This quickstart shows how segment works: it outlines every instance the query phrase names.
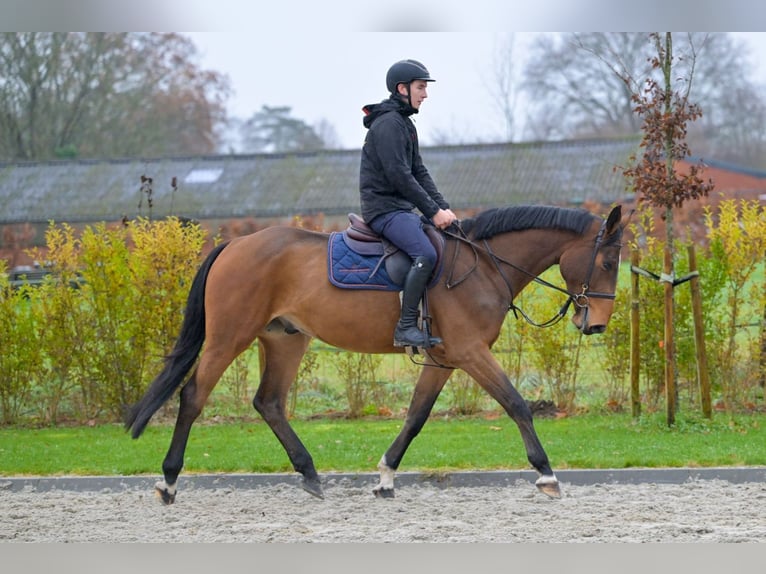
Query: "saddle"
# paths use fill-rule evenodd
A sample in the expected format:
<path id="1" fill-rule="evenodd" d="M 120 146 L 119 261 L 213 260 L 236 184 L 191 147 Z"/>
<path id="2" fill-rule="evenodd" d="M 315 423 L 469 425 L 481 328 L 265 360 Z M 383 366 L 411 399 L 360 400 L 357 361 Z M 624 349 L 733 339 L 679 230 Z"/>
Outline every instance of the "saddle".
<path id="1" fill-rule="evenodd" d="M 329 273 L 331 282 L 337 286 L 348 288 L 401 290 L 406 276 L 412 264 L 410 257 L 389 241 L 375 233 L 358 214 L 348 213 L 349 225 L 344 231 L 332 233 L 329 243 Z M 429 283 L 429 287 L 437 281 L 441 272 L 445 238 L 430 222 L 423 227 L 437 254 L 437 261 Z"/>

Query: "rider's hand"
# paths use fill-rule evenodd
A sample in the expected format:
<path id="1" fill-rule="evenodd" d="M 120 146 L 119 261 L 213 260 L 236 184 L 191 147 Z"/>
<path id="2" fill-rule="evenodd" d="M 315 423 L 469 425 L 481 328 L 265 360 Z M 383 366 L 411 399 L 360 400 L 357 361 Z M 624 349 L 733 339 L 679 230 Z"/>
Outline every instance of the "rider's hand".
<path id="1" fill-rule="evenodd" d="M 432 220 L 435 226 L 440 229 L 445 229 L 451 225 L 457 218 L 451 209 L 441 209 L 433 216 Z"/>

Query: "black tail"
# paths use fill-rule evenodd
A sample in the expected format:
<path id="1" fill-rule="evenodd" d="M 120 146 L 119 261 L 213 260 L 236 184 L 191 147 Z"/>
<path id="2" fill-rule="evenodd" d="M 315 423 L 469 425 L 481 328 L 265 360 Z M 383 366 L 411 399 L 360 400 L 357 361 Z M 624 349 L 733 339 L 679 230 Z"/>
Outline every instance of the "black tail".
<path id="1" fill-rule="evenodd" d="M 134 439 L 139 437 L 154 414 L 173 394 L 194 364 L 205 340 L 205 320 L 204 297 L 207 276 L 213 263 L 227 244 L 223 243 L 214 248 L 204 261 L 196 273 L 187 300 L 182 328 L 172 351 L 165 359 L 164 368 L 151 384 L 142 398 L 128 410 L 125 421 L 125 427 L 130 431 Z"/>

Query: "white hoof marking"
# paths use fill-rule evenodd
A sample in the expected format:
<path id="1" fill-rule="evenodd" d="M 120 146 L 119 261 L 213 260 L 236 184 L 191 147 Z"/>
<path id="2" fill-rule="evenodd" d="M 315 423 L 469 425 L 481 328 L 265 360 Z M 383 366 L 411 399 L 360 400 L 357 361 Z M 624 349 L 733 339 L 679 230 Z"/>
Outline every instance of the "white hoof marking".
<path id="1" fill-rule="evenodd" d="M 393 491 L 394 485 L 395 470 L 390 468 L 387 464 L 384 454 L 377 466 L 377 467 L 380 472 L 380 482 L 374 489 L 374 491 L 389 490 Z"/>
<path id="2" fill-rule="evenodd" d="M 156 490 L 167 492 L 172 498 L 176 493 L 176 485 L 167 485 L 163 479 L 162 481 L 158 481 L 155 485 Z"/>

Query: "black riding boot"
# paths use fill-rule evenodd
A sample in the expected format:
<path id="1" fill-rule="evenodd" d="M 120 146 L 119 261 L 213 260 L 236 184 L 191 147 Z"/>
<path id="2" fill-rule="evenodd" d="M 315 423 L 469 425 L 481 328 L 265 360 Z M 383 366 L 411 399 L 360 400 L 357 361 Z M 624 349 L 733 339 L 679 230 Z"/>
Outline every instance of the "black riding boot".
<path id="1" fill-rule="evenodd" d="M 405 279 L 402 298 L 401 316 L 394 332 L 394 346 L 398 347 L 409 346 L 428 348 L 443 342 L 440 338 L 431 337 L 426 341 L 426 334 L 418 328 L 419 304 L 429 280 L 433 266 L 425 256 L 416 258 Z"/>

